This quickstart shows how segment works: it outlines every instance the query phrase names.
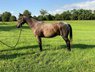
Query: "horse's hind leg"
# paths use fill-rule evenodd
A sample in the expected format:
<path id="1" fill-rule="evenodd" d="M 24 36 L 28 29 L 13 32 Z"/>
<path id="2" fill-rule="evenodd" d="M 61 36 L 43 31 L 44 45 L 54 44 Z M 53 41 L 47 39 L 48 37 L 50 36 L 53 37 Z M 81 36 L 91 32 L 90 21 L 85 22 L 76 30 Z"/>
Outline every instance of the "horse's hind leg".
<path id="1" fill-rule="evenodd" d="M 39 46 L 40 47 L 40 51 L 42 51 L 42 42 L 41 37 L 37 37 Z"/>
<path id="2" fill-rule="evenodd" d="M 71 51 L 70 40 L 68 38 L 68 33 L 63 33 L 65 34 L 61 34 L 62 38 L 65 40 L 67 47 L 68 50 Z"/>
<path id="3" fill-rule="evenodd" d="M 70 42 L 71 41 L 67 38 L 64 38 L 65 42 L 66 42 L 67 48 L 70 52 L 71 51 Z"/>

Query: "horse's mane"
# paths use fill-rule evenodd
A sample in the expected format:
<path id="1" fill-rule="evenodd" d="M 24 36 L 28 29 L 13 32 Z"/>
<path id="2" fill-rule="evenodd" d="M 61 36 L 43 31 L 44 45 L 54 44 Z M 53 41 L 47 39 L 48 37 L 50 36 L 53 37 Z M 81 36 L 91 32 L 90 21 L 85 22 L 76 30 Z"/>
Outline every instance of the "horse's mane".
<path id="1" fill-rule="evenodd" d="M 37 20 L 33 18 L 30 19 L 34 22 L 37 22 Z"/>
<path id="2" fill-rule="evenodd" d="M 30 19 L 34 22 L 35 22 L 43 24 L 44 22 L 43 21 L 39 21 L 33 18 Z"/>

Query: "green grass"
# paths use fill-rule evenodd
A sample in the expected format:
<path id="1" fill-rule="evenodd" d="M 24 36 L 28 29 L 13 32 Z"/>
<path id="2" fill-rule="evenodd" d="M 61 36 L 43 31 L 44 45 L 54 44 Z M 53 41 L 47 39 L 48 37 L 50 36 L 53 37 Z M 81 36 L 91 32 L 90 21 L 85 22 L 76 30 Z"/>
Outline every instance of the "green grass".
<path id="1" fill-rule="evenodd" d="M 0 72 L 95 72 L 95 21 L 65 21 L 71 24 L 73 29 L 73 38 L 72 47 L 72 51 L 70 52 L 67 51 L 65 42 L 64 41 L 61 37 L 58 36 L 54 38 L 47 38 L 42 40 L 43 42 L 43 51 L 41 52 L 40 53 L 37 41 L 32 32 L 27 25 L 24 25 L 23 30 L 22 32 L 20 41 L 16 48 L 10 48 L 0 43 Z M 18 29 L 15 27 L 16 23 L 12 22 L 10 23 L 3 23 L 5 24 L 0 23 L 0 40 L 1 40 L 11 46 L 14 46 L 18 38 L 19 33 L 19 29 Z M 52 23 L 53 23 L 53 21 L 49 22 Z"/>

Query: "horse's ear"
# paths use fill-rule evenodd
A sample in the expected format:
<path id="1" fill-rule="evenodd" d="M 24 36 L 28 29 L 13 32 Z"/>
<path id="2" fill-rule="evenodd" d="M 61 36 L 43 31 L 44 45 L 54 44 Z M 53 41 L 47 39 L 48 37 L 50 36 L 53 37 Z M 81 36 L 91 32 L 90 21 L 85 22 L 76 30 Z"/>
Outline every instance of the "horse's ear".
<path id="1" fill-rule="evenodd" d="M 19 16 L 23 16 L 23 14 L 19 13 Z"/>

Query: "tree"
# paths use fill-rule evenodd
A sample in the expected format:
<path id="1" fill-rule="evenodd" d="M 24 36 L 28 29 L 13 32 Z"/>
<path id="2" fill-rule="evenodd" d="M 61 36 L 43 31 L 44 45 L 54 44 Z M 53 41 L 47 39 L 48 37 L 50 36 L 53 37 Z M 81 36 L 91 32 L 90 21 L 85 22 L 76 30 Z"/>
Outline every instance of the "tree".
<path id="1" fill-rule="evenodd" d="M 47 14 L 47 11 L 43 9 L 41 9 L 40 12 L 41 15 L 44 16 Z"/>
<path id="2" fill-rule="evenodd" d="M 61 15 L 60 14 L 56 14 L 55 16 L 55 20 L 61 20 Z"/>
<path id="3" fill-rule="evenodd" d="M 2 16 L 1 18 L 2 15 L 0 13 L 0 21 L 2 21 Z"/>
<path id="4" fill-rule="evenodd" d="M 11 13 L 9 12 L 4 12 L 2 15 L 2 21 L 9 21 L 11 16 Z"/>
<path id="5" fill-rule="evenodd" d="M 91 17 L 91 20 L 95 20 L 95 10 L 94 10 Z"/>
<path id="6" fill-rule="evenodd" d="M 70 20 L 71 19 L 71 15 L 70 11 L 66 11 L 62 13 L 61 16 L 61 20 Z"/>
<path id="7" fill-rule="evenodd" d="M 92 10 L 85 10 L 85 20 L 91 20 L 92 18 Z"/>
<path id="8" fill-rule="evenodd" d="M 78 20 L 91 20 L 92 16 L 91 18 L 92 14 L 92 10 L 88 10 L 81 9 L 77 10 L 78 12 Z"/>
<path id="9" fill-rule="evenodd" d="M 10 19 L 10 21 L 16 21 L 17 20 L 15 16 L 11 16 Z"/>
<path id="10" fill-rule="evenodd" d="M 72 10 L 71 11 L 71 20 L 78 20 L 78 16 L 79 14 L 78 10 L 74 9 Z"/>
<path id="11" fill-rule="evenodd" d="M 60 14 L 56 14 L 55 16 L 52 15 L 47 13 L 47 11 L 42 9 L 40 12 L 42 14 L 39 16 L 38 17 L 39 20 L 95 20 L 95 9 L 94 11 L 90 10 L 80 9 L 74 9 L 69 11 L 68 9 L 68 11 L 64 11 L 64 12 Z"/>
<path id="12" fill-rule="evenodd" d="M 23 13 L 23 15 L 30 17 L 31 17 L 31 12 L 27 10 L 26 9 Z"/>
<path id="13" fill-rule="evenodd" d="M 50 14 L 46 15 L 45 16 L 46 20 L 54 20 L 54 16 L 53 16 Z"/>
<path id="14" fill-rule="evenodd" d="M 38 18 L 38 20 L 43 21 L 41 20 L 46 20 L 44 19 L 46 18 L 41 15 L 39 15 Z"/>
<path id="15" fill-rule="evenodd" d="M 33 16 L 34 19 L 38 20 L 38 17 L 37 16 Z"/>
<path id="16" fill-rule="evenodd" d="M 46 20 L 46 16 L 48 13 L 46 10 L 42 9 L 41 8 L 40 13 L 42 15 L 38 16 L 38 20 Z"/>

